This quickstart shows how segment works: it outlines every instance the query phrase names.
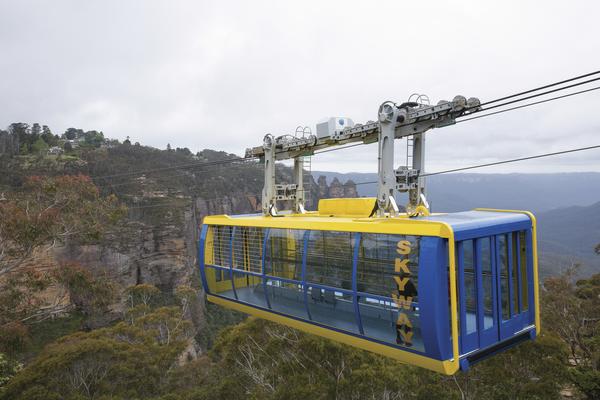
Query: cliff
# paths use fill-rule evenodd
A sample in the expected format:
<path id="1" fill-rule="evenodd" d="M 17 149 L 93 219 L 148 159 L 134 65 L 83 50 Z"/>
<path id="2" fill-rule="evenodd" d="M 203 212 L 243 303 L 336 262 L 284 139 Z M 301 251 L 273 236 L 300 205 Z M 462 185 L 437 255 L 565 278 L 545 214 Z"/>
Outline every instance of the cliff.
<path id="1" fill-rule="evenodd" d="M 58 175 L 68 173 L 82 173 L 90 175 L 103 193 L 116 195 L 128 208 L 128 216 L 100 242 L 93 245 L 79 245 L 75 243 L 53 249 L 52 254 L 40 254 L 33 262 L 37 265 L 48 265 L 74 261 L 96 274 L 110 277 L 122 294 L 129 285 L 150 284 L 156 286 L 166 295 L 172 295 L 179 285 L 188 285 L 196 289 L 198 294 L 188 316 L 193 322 L 199 336 L 203 335 L 206 326 L 204 296 L 198 275 L 197 262 L 197 247 L 199 226 L 206 215 L 221 214 L 240 214 L 261 212 L 262 166 L 254 162 L 235 163 L 203 168 L 202 163 L 224 160 L 235 156 L 226 153 L 206 150 L 191 158 L 189 154 L 175 151 L 163 151 L 141 146 L 121 145 L 114 148 L 81 152 L 78 157 L 52 158 L 19 156 L 0 160 L 11 173 L 0 177 L 0 187 L 17 184 L 30 175 Z M 311 177 L 307 187 L 307 209 L 315 209 L 319 198 L 338 197 L 357 197 L 356 186 L 351 180 L 343 184 L 335 178 L 328 186 L 324 178 L 314 182 Z M 87 319 L 88 328 L 98 328 L 120 318 L 125 307 L 126 298 L 117 296 L 117 300 L 110 308 L 110 312 Z M 277 182 L 291 182 L 292 169 L 277 165 Z M 195 353 L 201 352 L 200 346 L 195 342 Z"/>
<path id="2" fill-rule="evenodd" d="M 237 214 L 261 212 L 262 166 L 255 163 L 230 164 L 209 169 L 199 168 L 176 169 L 172 166 L 191 164 L 189 157 L 139 146 L 122 146 L 113 149 L 104 149 L 82 154 L 80 160 L 54 161 L 55 167 L 50 170 L 43 159 L 34 164 L 29 157 L 26 164 L 17 158 L 10 159 L 12 175 L 0 178 L 13 182 L 18 182 L 24 176 L 37 174 L 86 173 L 92 176 L 102 192 L 115 194 L 128 208 L 128 215 L 115 230 L 94 245 L 82 245 L 72 244 L 54 249 L 51 255 L 46 254 L 33 261 L 40 266 L 59 262 L 77 262 L 95 274 L 109 277 L 121 294 L 129 286 L 140 284 L 152 284 L 169 296 L 181 284 L 197 289 L 198 297 L 188 313 L 201 337 L 206 326 L 204 297 L 197 270 L 197 251 L 198 229 L 204 216 L 215 214 Z M 351 180 L 343 184 L 335 178 L 330 185 L 320 178 L 316 184 L 310 177 L 307 209 L 315 209 L 318 199 L 330 197 L 357 197 L 356 186 Z M 126 299 L 118 296 L 109 313 L 89 317 L 86 323 L 89 329 L 103 326 L 121 317 Z M 226 159 L 231 155 L 207 150 L 198 154 L 194 163 Z M 291 170 L 278 165 L 277 181 L 291 181 Z M 146 170 L 144 174 L 129 173 L 132 170 Z M 202 350 L 196 342 L 194 346 L 196 353 Z"/>

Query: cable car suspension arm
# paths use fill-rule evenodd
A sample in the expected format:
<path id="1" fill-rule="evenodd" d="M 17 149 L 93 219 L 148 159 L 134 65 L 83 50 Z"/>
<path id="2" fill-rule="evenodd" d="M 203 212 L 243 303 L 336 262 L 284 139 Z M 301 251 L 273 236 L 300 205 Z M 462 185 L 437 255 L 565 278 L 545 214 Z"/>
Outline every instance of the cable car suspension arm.
<path id="1" fill-rule="evenodd" d="M 347 127 L 330 135 L 320 137 L 313 135 L 298 137 L 287 135 L 277 137 L 266 135 L 261 146 L 247 149 L 245 157 L 261 157 L 265 166 L 265 180 L 262 199 L 262 208 L 265 215 L 277 215 L 277 201 L 290 200 L 294 203 L 294 212 L 304 213 L 304 195 L 302 173 L 303 157 L 313 155 L 316 151 L 347 144 L 360 142 L 367 144 L 378 142 L 378 216 L 398 216 L 399 210 L 393 196 L 394 190 L 409 193 L 409 202 L 406 208 L 408 215 L 412 216 L 426 212 L 429 208 L 425 196 L 425 180 L 420 175 L 424 173 L 425 138 L 424 133 L 429 130 L 455 124 L 458 117 L 480 111 L 480 101 L 476 98 L 467 99 L 462 96 L 457 96 L 451 101 L 441 101 L 435 106 L 412 101 L 399 104 L 389 101 L 383 103 L 378 109 L 378 120 Z M 412 164 L 394 170 L 394 139 L 412 136 Z M 275 161 L 294 158 L 294 184 L 275 184 Z"/>

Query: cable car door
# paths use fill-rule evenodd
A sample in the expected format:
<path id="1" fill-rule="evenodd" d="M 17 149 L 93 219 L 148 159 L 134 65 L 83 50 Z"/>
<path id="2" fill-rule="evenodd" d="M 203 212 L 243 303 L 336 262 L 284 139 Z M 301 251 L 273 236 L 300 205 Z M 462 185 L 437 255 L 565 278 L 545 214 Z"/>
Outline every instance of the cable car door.
<path id="1" fill-rule="evenodd" d="M 497 342 L 499 338 L 499 334 L 496 274 L 494 255 L 493 237 L 484 237 L 458 242 L 459 294 L 460 316 L 460 340 L 461 354 L 465 354 L 479 348 L 487 347 Z"/>
<path id="2" fill-rule="evenodd" d="M 458 251 L 460 310 L 461 354 L 488 347 L 500 341 L 511 337 L 516 333 L 532 323 L 528 307 L 530 301 L 528 297 L 531 272 L 531 263 L 526 244 L 530 242 L 530 234 L 522 231 L 485 237 L 459 242 Z"/>
<path id="3" fill-rule="evenodd" d="M 499 330 L 499 339 L 503 340 L 511 337 L 531 323 L 528 308 L 528 285 L 532 280 L 527 278 L 532 275 L 527 249 L 530 242 L 529 232 L 517 231 L 495 236 L 495 244 L 497 279 L 497 295 Z"/>

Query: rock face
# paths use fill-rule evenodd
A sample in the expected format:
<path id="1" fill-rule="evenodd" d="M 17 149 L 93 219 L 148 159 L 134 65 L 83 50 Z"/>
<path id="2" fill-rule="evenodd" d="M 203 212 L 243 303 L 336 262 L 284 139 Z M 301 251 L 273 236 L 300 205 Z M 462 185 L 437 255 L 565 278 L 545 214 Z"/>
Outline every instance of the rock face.
<path id="1" fill-rule="evenodd" d="M 18 180 L 28 175 L 81 173 L 102 178 L 98 185 L 104 195 L 114 194 L 128 206 L 128 216 L 99 243 L 92 245 L 69 244 L 38 255 L 32 261 L 36 267 L 55 266 L 59 263 L 74 262 L 89 270 L 95 275 L 109 278 L 122 295 L 118 294 L 108 313 L 90 319 L 90 328 L 100 327 L 120 318 L 126 307 L 125 288 L 139 284 L 152 284 L 166 294 L 174 293 L 178 286 L 187 285 L 197 290 L 197 300 L 190 307 L 189 316 L 199 333 L 206 326 L 204 295 L 199 278 L 197 252 L 199 227 L 205 215 L 257 213 L 261 211 L 261 191 L 264 173 L 261 166 L 251 163 L 232 163 L 210 169 L 190 168 L 173 173 L 173 165 L 190 165 L 190 159 L 178 157 L 176 153 L 159 151 L 141 146 L 122 145 L 108 150 L 104 149 L 82 154 L 80 159 L 59 161 L 54 158 L 45 158 L 34 163 L 22 163 L 19 158 L 5 158 L 4 170 L 13 172 L 6 175 L 7 181 Z M 320 198 L 356 196 L 356 188 L 352 182 L 341 183 L 337 180 L 328 185 L 324 175 L 315 182 L 310 174 L 305 185 L 307 210 L 314 210 Z M 15 136 L 1 134 L 0 139 L 0 152 L 9 153 L 20 150 Z M 292 182 L 292 169 L 279 165 L 276 171 L 278 183 Z M 220 161 L 231 155 L 206 150 L 202 152 L 202 162 Z M 129 169 L 140 170 L 139 175 L 118 176 Z M 188 349 L 187 354 L 197 354 L 201 349 Z M 166 170 L 155 169 L 154 161 Z"/>
<path id="2" fill-rule="evenodd" d="M 347 198 L 354 198 L 359 197 L 356 187 L 356 185 L 352 180 L 348 180 L 343 186 L 344 190 L 344 197 Z"/>
<path id="3" fill-rule="evenodd" d="M 336 178 L 334 178 L 329 187 L 329 197 L 332 198 L 343 198 L 344 196 L 344 188 L 340 181 Z"/>
<path id="4" fill-rule="evenodd" d="M 318 185 L 318 190 L 319 198 L 325 198 L 329 197 L 329 189 L 327 185 L 326 178 L 324 175 L 319 176 L 317 183 Z"/>
<path id="5" fill-rule="evenodd" d="M 233 195 L 211 199 L 171 193 L 158 196 L 149 193 L 133 198 L 134 205 L 129 205 L 129 214 L 127 220 L 115 231 L 105 237 L 102 243 L 93 245 L 71 245 L 55 249 L 54 258 L 60 262 L 76 262 L 90 270 L 95 274 L 108 276 L 121 291 L 130 286 L 140 284 L 152 284 L 165 293 L 173 293 L 179 285 L 187 285 L 198 290 L 197 301 L 191 305 L 189 316 L 199 333 L 206 324 L 204 295 L 200 281 L 197 264 L 197 249 L 199 228 L 205 215 L 257 213 L 261 210 L 261 197 L 255 194 Z M 323 198 L 334 197 L 357 197 L 355 184 L 350 181 L 343 184 L 336 179 L 328 186 L 324 177 L 320 177 L 311 190 L 313 197 Z M 111 312 L 89 323 L 93 329 L 120 318 L 125 308 L 125 298 L 121 299 L 111 306 Z M 201 353 L 203 349 L 196 345 L 186 350 L 187 358 Z"/>
<path id="6" fill-rule="evenodd" d="M 327 184 L 325 175 L 321 175 L 318 179 L 318 183 L 319 195 L 320 198 L 352 198 L 359 197 L 357 192 L 356 185 L 352 180 L 348 180 L 346 183 L 342 184 L 338 179 L 339 178 L 334 178 L 329 186 Z"/>
<path id="7" fill-rule="evenodd" d="M 235 214 L 256 212 L 260 205 L 260 199 L 252 195 L 238 197 L 230 197 L 208 200 L 187 198 L 183 207 L 179 199 L 170 207 L 146 205 L 138 207 L 130 206 L 128 221 L 120 226 L 118 230 L 107 236 L 101 244 L 91 245 L 72 245 L 56 249 L 54 255 L 58 262 L 77 262 L 98 275 L 107 275 L 121 291 L 130 286 L 140 284 L 152 284 L 165 293 L 173 293 L 179 285 L 187 285 L 198 290 L 197 300 L 191 307 L 189 315 L 197 330 L 201 331 L 205 325 L 204 294 L 200 282 L 197 263 L 197 247 L 199 226 L 204 216 L 214 214 Z M 119 318 L 125 307 L 125 299 L 122 298 L 112 306 L 109 315 L 99 316 L 98 320 L 90 322 L 92 328 L 99 327 Z M 202 350 L 197 346 L 192 350 L 186 350 L 187 354 L 200 354 Z"/>

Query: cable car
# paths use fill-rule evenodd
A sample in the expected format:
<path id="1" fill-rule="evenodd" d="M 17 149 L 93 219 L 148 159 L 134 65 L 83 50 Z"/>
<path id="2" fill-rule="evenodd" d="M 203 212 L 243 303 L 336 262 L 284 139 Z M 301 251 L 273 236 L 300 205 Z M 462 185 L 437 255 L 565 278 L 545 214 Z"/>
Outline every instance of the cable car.
<path id="1" fill-rule="evenodd" d="M 478 100 L 456 96 L 452 102 L 440 102 L 435 107 L 410 101 L 399 105 L 387 101 L 379 107 L 378 121 L 354 126 L 350 124 L 327 124 L 332 130 L 302 137 L 266 135 L 262 146 L 246 150 L 246 156 L 263 158 L 265 173 L 261 215 L 205 216 L 200 234 L 198 259 L 201 278 L 208 301 L 311 333 L 448 375 L 468 369 L 472 364 L 526 340 L 533 340 L 540 331 L 535 217 L 530 212 L 484 209 L 453 213 L 431 214 L 425 194 L 424 176 L 424 131 L 452 124 L 456 117 L 477 109 Z M 324 148 L 359 141 L 366 143 L 379 142 L 377 198 L 321 199 L 315 212 L 304 209 L 304 157 Z M 294 184 L 275 184 L 275 160 L 294 158 Z M 407 151 L 413 164 L 393 170 L 394 139 L 407 137 Z M 395 191 L 409 193 L 405 212 L 400 212 L 394 198 Z M 281 213 L 277 206 L 293 203 L 293 208 Z"/>
<path id="2" fill-rule="evenodd" d="M 472 211 L 411 218 L 377 218 L 370 215 L 375 206 L 375 199 L 331 199 L 319 201 L 319 210 L 303 215 L 291 214 L 278 218 L 255 215 L 206 217 L 202 226 L 199 251 L 201 277 L 209 300 L 214 303 L 445 374 L 468 369 L 470 364 L 524 340 L 533 339 L 539 330 L 535 218 L 527 212 L 479 209 Z"/>

